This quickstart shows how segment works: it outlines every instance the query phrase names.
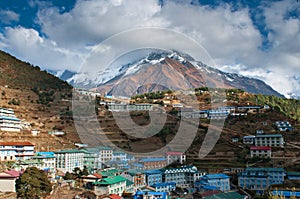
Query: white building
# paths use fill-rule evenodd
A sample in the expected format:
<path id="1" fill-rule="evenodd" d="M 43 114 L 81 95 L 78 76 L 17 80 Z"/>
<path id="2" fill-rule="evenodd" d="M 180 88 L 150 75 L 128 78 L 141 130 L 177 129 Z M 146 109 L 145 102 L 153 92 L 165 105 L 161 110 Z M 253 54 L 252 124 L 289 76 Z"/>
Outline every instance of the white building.
<path id="1" fill-rule="evenodd" d="M 113 177 L 104 178 L 100 181 L 96 182 L 93 183 L 94 186 L 94 190 L 97 195 L 112 194 L 116 194 L 120 196 L 122 195 L 122 194 L 126 189 L 126 178 L 125 178 L 121 176 L 115 176 Z"/>
<path id="2" fill-rule="evenodd" d="M 284 140 L 282 135 L 280 134 L 265 134 L 261 135 L 256 135 L 255 138 L 255 146 L 262 146 L 279 147 L 284 147 Z"/>
<path id="3" fill-rule="evenodd" d="M 127 161 L 127 154 L 125 152 L 121 151 L 113 151 L 112 160 L 113 161 Z"/>
<path id="4" fill-rule="evenodd" d="M 55 153 L 53 152 L 37 152 L 35 157 L 32 158 L 38 160 L 42 163 L 41 164 L 39 169 L 47 171 L 52 172 L 56 171 L 56 160 Z"/>
<path id="5" fill-rule="evenodd" d="M 55 152 L 56 162 L 56 167 L 59 171 L 60 170 L 65 173 L 66 172 L 72 172 L 74 168 L 79 167 L 77 168 L 83 169 L 84 161 L 84 152 L 80 150 L 74 149 L 70 149 L 72 150 L 63 150 Z"/>
<path id="6" fill-rule="evenodd" d="M 0 161 L 9 161 L 22 160 L 26 160 L 34 156 L 34 144 L 33 144 L 29 142 L 0 142 Z"/>
<path id="7" fill-rule="evenodd" d="M 170 163 L 176 162 L 182 164 L 186 161 L 186 155 L 184 153 L 180 152 L 166 152 L 166 156 L 167 164 L 172 164 Z"/>
<path id="8" fill-rule="evenodd" d="M 99 161 L 100 163 L 105 164 L 107 162 L 111 161 L 113 157 L 113 152 L 112 148 L 103 146 L 98 147 L 97 148 L 99 151 L 99 157 L 98 155 Z"/>
<path id="9" fill-rule="evenodd" d="M 260 157 L 264 158 L 271 157 L 271 147 L 267 146 L 251 146 L 250 149 L 250 154 L 251 158 L 254 157 Z"/>
<path id="10" fill-rule="evenodd" d="M 0 116 L 0 130 L 3 131 L 16 132 L 20 132 L 21 127 L 21 123 L 20 119 L 16 118 L 16 117 Z"/>
<path id="11" fill-rule="evenodd" d="M 21 127 L 21 123 L 20 119 L 16 118 L 14 111 L 12 109 L 0 108 L 0 130 L 3 131 L 16 132 L 20 132 Z"/>
<path id="12" fill-rule="evenodd" d="M 116 112 L 121 111 L 152 111 L 153 109 L 153 105 L 151 104 L 109 104 L 108 106 L 108 110 L 111 111 L 118 111 Z"/>

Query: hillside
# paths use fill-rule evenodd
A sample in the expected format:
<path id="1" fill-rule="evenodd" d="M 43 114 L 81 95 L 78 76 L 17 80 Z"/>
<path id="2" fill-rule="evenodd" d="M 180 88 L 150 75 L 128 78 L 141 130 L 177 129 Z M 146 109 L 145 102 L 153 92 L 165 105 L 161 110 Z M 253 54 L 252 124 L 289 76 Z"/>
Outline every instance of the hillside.
<path id="1" fill-rule="evenodd" d="M 118 127 L 111 112 L 107 111 L 105 107 L 101 107 L 99 113 L 98 120 L 107 137 L 116 145 L 128 151 L 143 153 L 157 150 L 164 146 L 169 144 L 177 133 L 180 123 L 184 121 L 192 126 L 197 125 L 198 131 L 193 143 L 188 150 L 187 154 L 190 161 L 194 164 L 202 168 L 213 169 L 211 170 L 222 168 L 242 167 L 246 166 L 248 160 L 252 164 L 252 160 L 245 158 L 249 152 L 247 146 L 243 145 L 241 140 L 243 136 L 248 135 L 255 135 L 257 130 L 263 130 L 267 134 L 282 133 L 287 144 L 285 149 L 276 148 L 271 152 L 275 155 L 270 161 L 257 163 L 257 166 L 261 165 L 270 166 L 279 166 L 283 164 L 288 167 L 294 167 L 298 165 L 294 161 L 299 160 L 300 148 L 299 142 L 300 138 L 300 129 L 299 121 L 295 120 L 288 113 L 283 111 L 290 100 L 280 98 L 281 105 L 267 102 L 268 101 L 257 100 L 263 98 L 259 95 L 255 95 L 236 89 L 229 89 L 227 92 L 227 106 L 259 106 L 270 105 L 271 108 L 257 112 L 248 112 L 246 116 L 230 116 L 225 121 L 220 138 L 208 156 L 200 160 L 198 156 L 198 152 L 206 134 L 211 120 L 204 119 L 200 119 L 200 124 L 193 124 L 194 120 L 181 118 L 177 116 L 177 111 L 170 107 L 166 109 L 168 114 L 167 119 L 162 130 L 155 135 L 144 139 L 127 135 L 126 132 L 131 131 L 130 128 L 123 130 Z M 151 121 L 147 112 L 139 111 L 131 111 L 131 117 L 134 122 L 142 126 L 150 123 Z M 136 103 L 153 103 L 153 100 L 162 100 L 162 95 L 158 93 L 143 94 L 133 98 Z M 274 125 L 276 121 L 289 121 L 294 128 L 292 132 L 279 132 Z M 198 95 L 198 100 L 202 102 L 202 108 L 206 109 L 210 107 L 209 97 L 215 93 L 204 92 Z M 232 137 L 238 137 L 240 141 L 236 143 L 231 142 Z M 271 96 L 263 96 L 269 99 L 277 99 L 277 97 Z M 186 137 L 181 138 L 182 143 L 188 141 Z M 122 112 L 117 112 L 118 115 L 122 116 Z M 140 128 L 135 126 L 133 130 Z M 94 121 L 90 121 L 91 126 Z M 165 92 L 170 94 L 170 91 Z M 188 137 L 188 130 L 186 134 Z"/>
<path id="2" fill-rule="evenodd" d="M 71 105 L 72 87 L 67 83 L 44 71 L 41 71 L 39 67 L 35 67 L 28 63 L 23 62 L 4 52 L 0 51 L 0 107 L 9 108 L 13 109 L 15 111 L 15 115 L 25 124 L 29 124 L 29 128 L 23 130 L 19 133 L 0 132 L 0 141 L 30 141 L 36 144 L 37 150 L 50 150 L 74 147 L 73 143 L 79 140 L 76 133 L 72 118 Z M 54 137 L 48 134 L 49 131 L 63 131 L 68 134 L 64 137 Z M 32 136 L 30 131 L 34 129 L 39 130 L 40 134 L 37 136 Z"/>
<path id="3" fill-rule="evenodd" d="M 34 66 L 29 63 L 26 63 L 0 50 L 0 85 L 6 85 L 12 88 L 22 88 L 31 89 L 35 87 L 39 89 L 48 89 L 46 90 L 53 89 L 70 89 L 72 88 L 69 84 L 50 74 L 45 71 L 41 71 L 38 66 Z"/>

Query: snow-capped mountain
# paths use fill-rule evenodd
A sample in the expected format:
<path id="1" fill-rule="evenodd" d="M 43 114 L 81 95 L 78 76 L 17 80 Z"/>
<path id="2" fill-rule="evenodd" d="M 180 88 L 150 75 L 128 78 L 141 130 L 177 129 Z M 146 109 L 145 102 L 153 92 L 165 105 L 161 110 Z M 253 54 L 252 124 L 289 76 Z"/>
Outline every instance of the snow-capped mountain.
<path id="1" fill-rule="evenodd" d="M 230 73 L 223 72 L 215 68 L 208 66 L 200 61 L 195 60 L 189 55 L 173 50 L 169 51 L 154 51 L 148 54 L 148 55 L 130 63 L 117 67 L 106 69 L 102 72 L 86 73 L 75 73 L 72 75 L 68 73 L 70 76 L 62 74 L 60 77 L 70 77 L 65 80 L 77 87 L 92 88 L 97 88 L 98 91 L 121 96 L 129 96 L 135 94 L 165 89 L 184 90 L 204 86 L 222 88 L 239 88 L 251 93 L 259 93 L 269 95 L 283 96 L 274 90 L 267 84 L 260 80 Z"/>

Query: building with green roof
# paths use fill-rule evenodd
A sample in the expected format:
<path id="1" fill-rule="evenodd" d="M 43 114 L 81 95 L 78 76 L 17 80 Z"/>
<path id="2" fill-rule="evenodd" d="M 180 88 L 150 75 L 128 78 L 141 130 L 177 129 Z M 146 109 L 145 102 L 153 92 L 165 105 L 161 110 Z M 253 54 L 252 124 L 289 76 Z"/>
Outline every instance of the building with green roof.
<path id="1" fill-rule="evenodd" d="M 126 192 L 126 183 L 127 179 L 124 177 L 118 175 L 118 176 L 104 178 L 100 181 L 96 182 L 93 183 L 94 187 L 94 190 L 97 195 L 108 194 L 118 194 L 120 197 L 125 190 Z"/>

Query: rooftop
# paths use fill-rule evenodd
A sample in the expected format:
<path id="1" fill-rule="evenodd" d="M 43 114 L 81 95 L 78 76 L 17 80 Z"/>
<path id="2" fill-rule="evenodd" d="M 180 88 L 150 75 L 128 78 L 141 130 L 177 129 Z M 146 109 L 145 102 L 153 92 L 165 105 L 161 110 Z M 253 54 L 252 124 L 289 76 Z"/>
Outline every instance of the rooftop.
<path id="1" fill-rule="evenodd" d="M 0 142 L 0 146 L 33 146 L 35 145 L 29 142 Z"/>
<path id="2" fill-rule="evenodd" d="M 257 138 L 263 137 L 261 138 L 268 137 L 282 137 L 282 134 L 264 134 L 262 135 L 256 135 L 256 139 Z"/>
<path id="3" fill-rule="evenodd" d="M 95 185 L 110 185 L 121 182 L 126 181 L 127 179 L 121 176 L 115 176 L 113 177 L 103 178 L 102 181 L 92 183 Z"/>
<path id="4" fill-rule="evenodd" d="M 226 178 L 230 178 L 228 175 L 220 173 L 221 174 L 207 174 L 201 178 L 205 178 L 204 179 L 206 178 L 209 179 L 215 179 Z"/>
<path id="5" fill-rule="evenodd" d="M 161 161 L 165 161 L 167 160 L 163 157 L 158 157 L 156 158 L 144 158 L 139 161 L 142 162 L 152 162 Z"/>
<path id="6" fill-rule="evenodd" d="M 263 168 L 259 167 L 249 167 L 244 170 L 246 171 L 262 171 L 277 172 L 285 172 L 284 168 L 274 168 L 268 167 L 270 168 L 266 167 L 265 168 L 261 167 Z"/>
<path id="7" fill-rule="evenodd" d="M 271 147 L 267 146 L 252 146 L 251 145 L 250 150 L 267 150 L 267 151 L 271 150 Z"/>

